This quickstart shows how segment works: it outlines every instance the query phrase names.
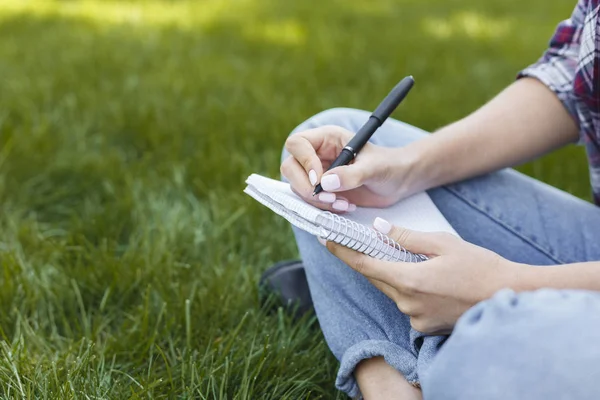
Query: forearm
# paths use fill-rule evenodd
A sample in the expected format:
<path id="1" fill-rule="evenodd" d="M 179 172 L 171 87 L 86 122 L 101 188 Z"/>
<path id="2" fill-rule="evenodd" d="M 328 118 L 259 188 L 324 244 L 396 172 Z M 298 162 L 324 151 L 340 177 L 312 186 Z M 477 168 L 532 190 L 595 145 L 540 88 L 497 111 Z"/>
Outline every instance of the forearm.
<path id="1" fill-rule="evenodd" d="M 514 83 L 477 111 L 463 119 L 444 128 L 424 139 L 407 146 L 406 151 L 414 156 L 410 185 L 417 188 L 409 191 L 426 189 L 461 180 L 522 163 L 576 140 L 578 136 L 577 125 L 553 92 L 540 82 L 531 78 L 524 78 Z"/>
<path id="2" fill-rule="evenodd" d="M 522 290 L 534 290 L 542 288 L 567 289 L 580 289 L 585 290 L 600 291 L 600 261 L 578 263 L 553 266 L 546 266 L 542 267 L 534 266 L 523 266 L 529 271 L 521 276 L 522 281 L 517 286 Z"/>

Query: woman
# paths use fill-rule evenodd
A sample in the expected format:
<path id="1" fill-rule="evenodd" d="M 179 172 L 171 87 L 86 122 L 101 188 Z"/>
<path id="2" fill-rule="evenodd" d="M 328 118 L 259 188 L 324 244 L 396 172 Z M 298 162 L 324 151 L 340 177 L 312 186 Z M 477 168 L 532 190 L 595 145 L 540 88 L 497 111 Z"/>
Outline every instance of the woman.
<path id="1" fill-rule="evenodd" d="M 588 151 L 592 186 L 596 203 L 600 202 L 600 109 L 598 45 L 598 0 L 581 0 L 570 19 L 561 23 L 541 61 L 521 72 L 518 80 L 475 113 L 431 135 L 397 121 L 387 121 L 351 165 L 323 172 L 370 114 L 343 108 L 320 113 L 299 126 L 287 140 L 281 171 L 296 192 L 316 207 L 337 212 L 352 212 L 355 206 L 385 207 L 424 189 L 462 238 L 444 234 L 411 232 L 377 218 L 374 228 L 393 237 L 411 251 L 429 255 L 431 260 L 418 264 L 382 262 L 329 242 L 324 246 L 306 232 L 295 231 L 314 306 L 328 345 L 341 363 L 335 386 L 353 397 L 415 399 L 509 399 L 600 398 L 600 348 L 595 341 L 600 332 L 600 212 L 597 207 L 511 170 L 502 170 L 581 139 Z M 313 199 L 311 190 L 320 181 L 325 191 Z"/>

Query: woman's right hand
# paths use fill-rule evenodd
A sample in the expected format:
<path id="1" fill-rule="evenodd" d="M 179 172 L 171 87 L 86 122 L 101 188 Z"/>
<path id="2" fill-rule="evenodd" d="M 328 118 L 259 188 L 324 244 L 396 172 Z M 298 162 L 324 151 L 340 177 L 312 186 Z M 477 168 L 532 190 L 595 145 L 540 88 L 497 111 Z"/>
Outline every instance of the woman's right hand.
<path id="1" fill-rule="evenodd" d="M 281 165 L 281 174 L 290 182 L 292 190 L 309 203 L 319 208 L 336 212 L 353 211 L 356 206 L 377 207 L 386 207 L 393 204 L 405 196 L 412 194 L 408 178 L 414 158 L 405 148 L 389 148 L 367 143 L 350 165 L 337 167 L 324 173 L 354 135 L 350 132 L 338 126 L 323 126 L 318 128 L 296 133 L 287 138 L 285 146 L 290 155 Z M 324 191 L 315 196 L 312 195 L 315 185 L 320 182 Z"/>

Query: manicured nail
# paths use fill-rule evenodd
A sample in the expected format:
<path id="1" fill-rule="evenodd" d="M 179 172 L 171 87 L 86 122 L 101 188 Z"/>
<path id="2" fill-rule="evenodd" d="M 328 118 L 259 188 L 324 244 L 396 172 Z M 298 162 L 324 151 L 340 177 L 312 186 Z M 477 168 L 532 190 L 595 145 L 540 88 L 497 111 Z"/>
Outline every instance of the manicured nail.
<path id="1" fill-rule="evenodd" d="M 317 176 L 316 171 L 311 169 L 308 174 L 311 185 L 315 186 L 317 182 Z"/>
<path id="2" fill-rule="evenodd" d="M 336 195 L 333 193 L 323 192 L 318 195 L 319 200 L 326 203 L 334 203 L 336 199 Z"/>
<path id="3" fill-rule="evenodd" d="M 388 234 L 391 230 L 392 226 L 389 222 L 381 218 L 378 217 L 374 220 L 373 225 L 375 229 L 383 234 Z"/>
<path id="4" fill-rule="evenodd" d="M 356 210 L 357 208 L 358 207 L 354 204 L 349 204 L 348 207 L 347 211 L 351 212 Z"/>
<path id="5" fill-rule="evenodd" d="M 339 177 L 335 174 L 330 174 L 332 175 L 327 175 L 322 177 L 321 184 L 322 188 L 325 190 L 330 191 L 338 189 L 341 186 Z"/>
<path id="6" fill-rule="evenodd" d="M 321 237 L 317 237 L 317 238 L 319 242 L 320 243 L 324 246 L 326 246 L 326 239 L 325 239 Z"/>
<path id="7" fill-rule="evenodd" d="M 349 206 L 349 204 L 346 200 L 338 199 L 332 204 L 332 208 L 339 211 L 347 211 Z"/>

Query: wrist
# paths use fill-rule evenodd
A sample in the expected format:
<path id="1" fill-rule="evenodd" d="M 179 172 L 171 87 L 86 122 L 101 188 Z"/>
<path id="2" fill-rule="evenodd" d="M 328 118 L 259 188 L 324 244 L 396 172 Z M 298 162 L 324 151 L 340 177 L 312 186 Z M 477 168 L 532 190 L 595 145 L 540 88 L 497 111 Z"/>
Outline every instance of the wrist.
<path id="1" fill-rule="evenodd" d="M 481 172 L 476 159 L 482 152 L 476 139 L 480 130 L 470 117 L 468 117 L 457 121 L 438 130 L 424 139 L 411 144 L 411 151 L 418 156 L 418 164 L 416 168 L 421 182 L 425 189 L 436 187 L 455 182 L 477 175 Z"/>
<path id="2" fill-rule="evenodd" d="M 510 288 L 516 292 L 530 291 L 535 290 L 540 288 L 539 267 L 534 266 L 527 264 L 513 262 L 506 260 L 509 264 L 506 270 L 509 273 L 506 287 Z"/>
<path id="3" fill-rule="evenodd" d="M 399 148 L 393 148 L 393 153 L 391 157 L 390 172 L 391 178 L 394 182 L 400 193 L 401 198 L 407 197 L 413 194 L 427 190 L 435 186 L 434 174 L 432 159 L 431 142 L 430 137 L 427 137 Z"/>
<path id="4" fill-rule="evenodd" d="M 463 119 L 446 126 L 431 134 L 427 135 L 422 139 L 412 142 L 405 146 L 391 149 L 394 153 L 389 157 L 392 161 L 391 176 L 399 189 L 401 198 L 410 195 L 459 180 L 473 175 L 473 166 L 463 161 L 469 159 L 470 146 L 467 146 L 466 133 L 474 131 L 467 120 Z"/>

